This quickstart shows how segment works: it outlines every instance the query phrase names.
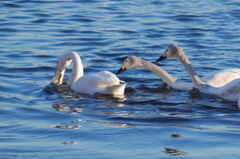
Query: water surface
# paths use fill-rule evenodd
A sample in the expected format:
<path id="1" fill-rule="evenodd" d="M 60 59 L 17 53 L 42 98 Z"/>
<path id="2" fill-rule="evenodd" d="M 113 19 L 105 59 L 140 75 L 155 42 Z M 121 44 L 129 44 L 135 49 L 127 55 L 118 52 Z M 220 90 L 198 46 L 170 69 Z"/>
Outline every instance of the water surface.
<path id="1" fill-rule="evenodd" d="M 56 61 L 59 56 L 70 51 L 77 51 L 83 60 L 85 74 L 106 70 L 114 73 L 119 69 L 124 58 L 133 55 L 141 57 L 149 61 L 155 61 L 170 44 L 177 44 L 184 49 L 200 76 L 216 70 L 239 67 L 240 38 L 240 4 L 237 0 L 223 1 L 216 0 L 162 1 L 152 0 L 148 1 L 104 0 L 99 1 L 93 0 L 54 0 L 50 1 L 42 0 L 16 0 L 8 1 L 2 0 L 0 4 L 0 119 L 0 158 L 45 158 L 192 158 L 239 158 L 240 113 L 236 103 L 229 102 L 193 91 L 188 92 L 172 90 L 164 86 L 161 80 L 155 75 L 143 69 L 130 70 L 119 75 L 119 78 L 128 82 L 125 96 L 117 97 L 97 94 L 93 96 L 73 93 L 67 86 L 57 87 L 50 85 L 51 79 L 55 72 Z M 178 78 L 189 81 L 188 76 L 181 65 L 175 59 L 169 59 L 159 65 Z"/>

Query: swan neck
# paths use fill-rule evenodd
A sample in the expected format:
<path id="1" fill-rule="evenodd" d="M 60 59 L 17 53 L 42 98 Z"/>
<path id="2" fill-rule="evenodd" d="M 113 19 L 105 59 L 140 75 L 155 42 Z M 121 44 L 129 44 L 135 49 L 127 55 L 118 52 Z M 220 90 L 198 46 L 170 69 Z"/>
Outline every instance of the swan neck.
<path id="1" fill-rule="evenodd" d="M 77 53 L 73 53 L 72 55 L 73 66 L 72 70 L 71 75 L 68 81 L 68 85 L 72 85 L 72 83 L 73 83 L 84 74 L 82 63 L 80 58 L 78 54 Z"/>
<path id="2" fill-rule="evenodd" d="M 165 83 L 171 86 L 177 79 L 173 77 L 160 67 L 150 62 L 143 60 L 141 60 L 142 67 L 152 72 L 162 79 L 164 83 Z"/>
<path id="3" fill-rule="evenodd" d="M 185 68 L 189 75 L 193 83 L 195 88 L 199 88 L 200 83 L 201 84 L 204 84 L 197 74 L 195 70 L 192 66 L 189 60 L 185 54 L 182 50 L 179 50 L 179 56 L 177 58 L 182 64 Z"/>
<path id="4" fill-rule="evenodd" d="M 79 77 L 83 76 L 83 68 L 81 60 L 79 56 L 76 52 L 73 52 L 63 55 L 61 59 L 63 60 L 63 64 L 64 66 L 63 70 L 65 71 L 66 67 L 71 63 L 71 61 L 73 62 L 73 66 L 72 71 L 70 77 L 67 81 L 68 86 L 69 85 L 72 85 Z"/>

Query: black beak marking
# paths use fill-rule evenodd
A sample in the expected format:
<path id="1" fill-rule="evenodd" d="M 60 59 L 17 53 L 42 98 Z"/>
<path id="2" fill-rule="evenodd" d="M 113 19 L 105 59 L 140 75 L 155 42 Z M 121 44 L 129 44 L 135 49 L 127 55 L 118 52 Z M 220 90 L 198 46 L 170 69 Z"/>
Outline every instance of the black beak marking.
<path id="1" fill-rule="evenodd" d="M 156 62 L 162 61 L 166 59 L 167 57 L 163 55 L 158 59 L 157 58 Z"/>
<path id="2" fill-rule="evenodd" d="M 116 74 L 119 74 L 127 70 L 126 68 L 120 68 Z"/>

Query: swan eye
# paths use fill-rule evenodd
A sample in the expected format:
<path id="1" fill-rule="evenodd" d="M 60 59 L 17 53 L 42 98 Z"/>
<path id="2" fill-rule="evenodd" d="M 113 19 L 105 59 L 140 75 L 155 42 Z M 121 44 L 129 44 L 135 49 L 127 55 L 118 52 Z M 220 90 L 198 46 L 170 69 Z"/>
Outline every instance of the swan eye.
<path id="1" fill-rule="evenodd" d="M 124 62 L 129 62 L 127 60 Z"/>

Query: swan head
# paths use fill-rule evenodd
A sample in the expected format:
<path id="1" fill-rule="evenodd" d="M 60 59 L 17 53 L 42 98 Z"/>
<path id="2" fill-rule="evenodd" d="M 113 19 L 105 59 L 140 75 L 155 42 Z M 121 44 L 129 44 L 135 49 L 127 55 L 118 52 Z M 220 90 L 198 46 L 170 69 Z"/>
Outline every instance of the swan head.
<path id="1" fill-rule="evenodd" d="M 156 62 L 162 61 L 168 58 L 178 58 L 179 54 L 182 50 L 181 47 L 180 47 L 176 45 L 172 45 L 168 47 L 162 55 L 161 57 L 156 60 Z"/>
<path id="2" fill-rule="evenodd" d="M 72 60 L 70 58 L 66 58 L 66 56 L 60 56 L 56 65 L 56 71 L 54 77 L 52 79 L 52 83 L 58 85 L 64 84 L 63 83 L 63 81 L 66 68 L 69 66 Z"/>
<path id="3" fill-rule="evenodd" d="M 140 67 L 141 63 L 141 59 L 135 56 L 131 56 L 127 58 L 123 61 L 123 63 L 121 67 L 116 74 L 119 74 L 129 69 L 136 68 L 136 67 Z"/>

